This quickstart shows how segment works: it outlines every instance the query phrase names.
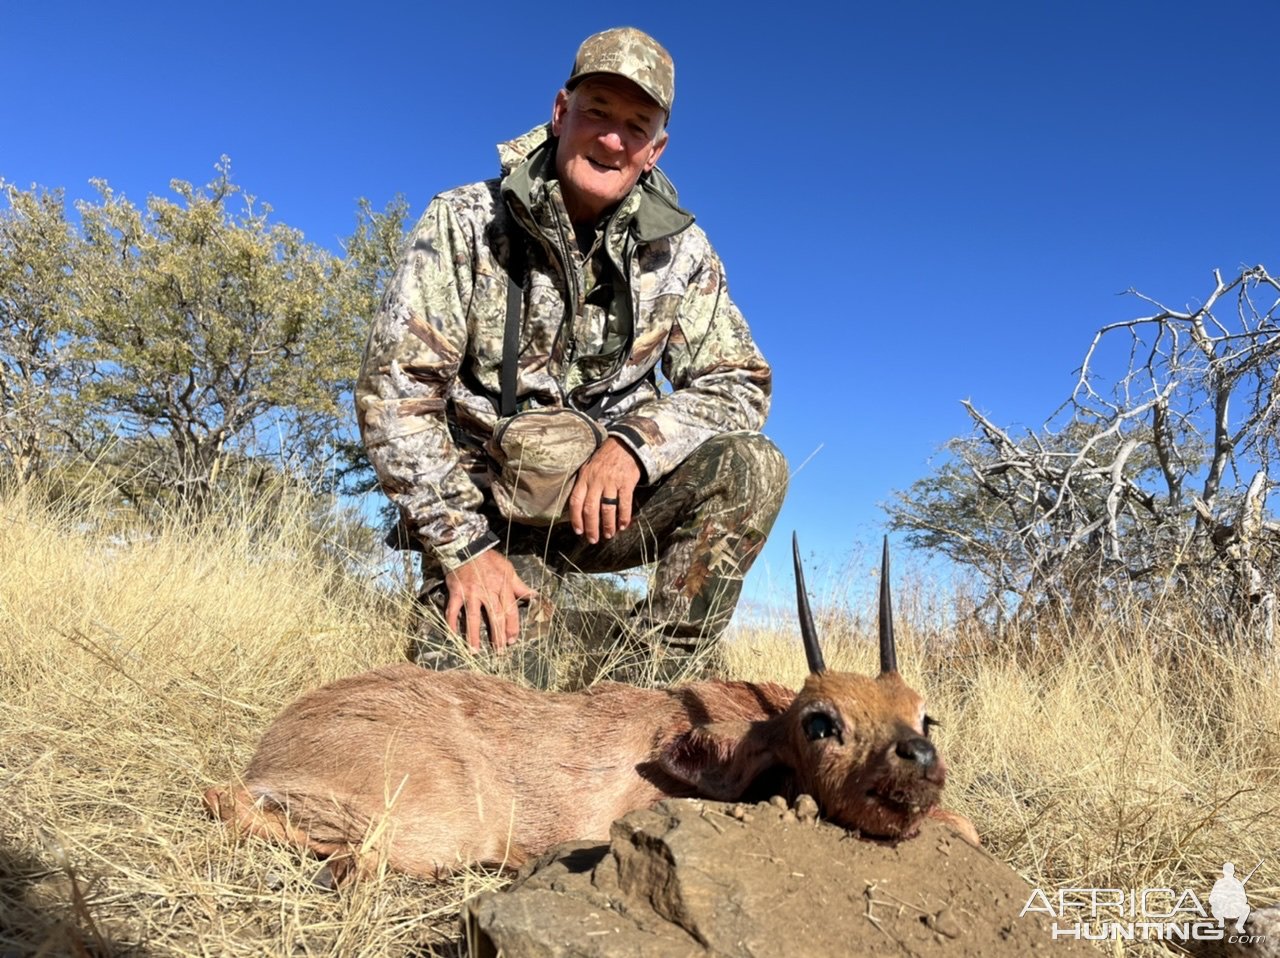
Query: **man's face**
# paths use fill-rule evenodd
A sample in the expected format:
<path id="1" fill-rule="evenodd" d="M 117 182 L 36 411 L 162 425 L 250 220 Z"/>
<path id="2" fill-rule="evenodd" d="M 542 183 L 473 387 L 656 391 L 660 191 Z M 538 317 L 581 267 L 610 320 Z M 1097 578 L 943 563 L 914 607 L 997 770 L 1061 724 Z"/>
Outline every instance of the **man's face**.
<path id="1" fill-rule="evenodd" d="M 669 137 L 663 129 L 664 112 L 636 86 L 623 78 L 604 75 L 584 78 L 570 94 L 561 89 L 553 107 L 552 132 L 559 139 L 555 165 L 568 211 L 574 223 L 593 223 L 627 196 L 642 174 L 655 167 Z"/>

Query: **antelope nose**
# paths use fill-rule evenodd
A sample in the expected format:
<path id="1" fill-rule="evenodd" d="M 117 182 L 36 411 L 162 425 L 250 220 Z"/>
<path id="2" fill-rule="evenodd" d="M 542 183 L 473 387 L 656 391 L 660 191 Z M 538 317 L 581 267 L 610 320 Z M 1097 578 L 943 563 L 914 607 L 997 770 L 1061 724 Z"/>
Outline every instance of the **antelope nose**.
<path id="1" fill-rule="evenodd" d="M 917 736 L 912 738 L 899 741 L 895 750 L 897 755 L 904 760 L 918 764 L 924 770 L 928 770 L 936 764 L 938 756 L 934 745 L 926 738 Z"/>

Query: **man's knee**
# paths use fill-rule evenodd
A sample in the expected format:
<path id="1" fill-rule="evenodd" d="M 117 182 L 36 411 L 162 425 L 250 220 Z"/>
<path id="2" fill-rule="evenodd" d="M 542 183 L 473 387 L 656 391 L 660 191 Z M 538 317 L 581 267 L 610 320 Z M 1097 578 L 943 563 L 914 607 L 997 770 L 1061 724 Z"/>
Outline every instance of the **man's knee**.
<path id="1" fill-rule="evenodd" d="M 726 465 L 731 473 L 737 475 L 748 473 L 758 477 L 770 487 L 785 490 L 789 473 L 784 455 L 769 438 L 759 432 L 735 431 L 712 436 L 696 449 L 685 464 L 703 471 L 709 469 L 716 472 L 725 471 Z"/>
<path id="2" fill-rule="evenodd" d="M 694 454 L 703 458 L 712 473 L 727 478 L 734 500 L 751 503 L 751 509 L 769 513 L 769 523 L 780 507 L 788 486 L 789 471 L 785 456 L 769 438 L 758 432 L 737 431 L 721 434 L 710 439 Z"/>

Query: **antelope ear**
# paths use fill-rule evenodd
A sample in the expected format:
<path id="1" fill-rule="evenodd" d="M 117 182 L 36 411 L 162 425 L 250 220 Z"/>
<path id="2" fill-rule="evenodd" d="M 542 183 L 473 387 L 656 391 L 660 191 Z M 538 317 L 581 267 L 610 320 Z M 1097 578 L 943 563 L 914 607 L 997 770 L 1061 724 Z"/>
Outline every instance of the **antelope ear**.
<path id="1" fill-rule="evenodd" d="M 714 723 L 696 727 L 678 736 L 661 749 L 657 758 L 659 767 L 672 777 L 696 789 L 699 796 L 721 801 L 739 800 L 758 776 L 774 764 L 773 750 L 768 744 L 762 723 L 739 721 Z"/>

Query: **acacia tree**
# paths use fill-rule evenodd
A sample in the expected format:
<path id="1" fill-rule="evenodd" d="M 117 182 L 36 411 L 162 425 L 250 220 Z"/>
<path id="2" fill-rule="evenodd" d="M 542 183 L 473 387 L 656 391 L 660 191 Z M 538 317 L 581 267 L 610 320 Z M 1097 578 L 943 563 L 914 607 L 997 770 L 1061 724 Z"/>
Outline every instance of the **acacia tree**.
<path id="1" fill-rule="evenodd" d="M 987 585 L 985 603 L 1000 621 L 1011 615 L 1030 619 L 1048 609 L 1080 616 L 1107 604 L 1118 592 L 1145 597 L 1195 589 L 1219 596 L 1214 614 L 1231 623 L 1259 624 L 1270 639 L 1280 567 L 1280 528 L 1265 509 L 1275 463 L 1280 408 L 1280 284 L 1261 266 L 1245 269 L 1228 283 L 1215 271 L 1213 290 L 1200 306 L 1177 311 L 1133 292 L 1156 311 L 1099 329 L 1088 348 L 1068 400 L 1038 429 L 1015 436 L 965 402 L 974 426 L 972 434 L 951 441 L 942 465 L 888 505 L 891 527 L 905 531 L 913 543 L 944 554 L 975 571 Z M 1122 357 L 1120 374 L 1108 380 L 1099 368 L 1106 353 Z"/>
<path id="2" fill-rule="evenodd" d="M 76 399 L 83 369 L 78 347 L 78 300 L 73 269 L 79 241 L 67 219 L 62 193 L 31 189 L 25 192 L 0 180 L 0 193 L 8 203 L 0 213 L 0 474 L 22 486 L 43 475 L 51 460 L 83 441 L 85 411 Z"/>
<path id="3" fill-rule="evenodd" d="M 150 495 L 169 495 L 200 511 L 225 472 L 252 460 L 320 482 L 330 476 L 335 441 L 351 432 L 349 398 L 362 346 L 368 279 L 363 267 L 305 241 L 299 230 L 269 220 L 270 208 L 243 194 L 231 181 L 228 161 L 223 157 L 216 179 L 201 190 L 179 180 L 170 184 L 179 201 L 152 197 L 141 210 L 99 181 L 100 201 L 79 206 L 86 247 L 80 261 L 95 362 L 92 398 L 122 435 Z"/>
<path id="4" fill-rule="evenodd" d="M 406 238 L 405 229 L 408 207 L 403 196 L 398 195 L 381 211 L 376 211 L 366 199 L 359 200 L 356 229 L 344 243 L 345 264 L 351 278 L 354 309 L 359 316 L 369 321 L 378 310 L 386 284 L 399 264 Z M 343 493 L 362 494 L 375 488 L 376 479 L 358 437 L 352 431 L 339 435 L 336 445 L 338 465 L 337 473 Z M 384 519 L 390 521 L 395 509 L 388 504 L 383 508 Z M 358 364 L 363 348 L 362 341 L 353 361 Z"/>

